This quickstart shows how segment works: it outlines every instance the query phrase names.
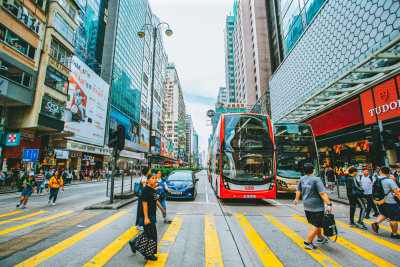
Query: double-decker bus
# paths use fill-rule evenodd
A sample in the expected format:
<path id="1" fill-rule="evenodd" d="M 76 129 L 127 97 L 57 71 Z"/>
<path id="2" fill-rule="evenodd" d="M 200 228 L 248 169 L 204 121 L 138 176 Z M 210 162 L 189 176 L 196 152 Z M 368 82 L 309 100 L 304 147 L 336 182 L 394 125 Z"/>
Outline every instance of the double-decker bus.
<path id="1" fill-rule="evenodd" d="M 296 188 L 300 178 L 304 175 L 303 166 L 306 163 L 312 163 L 315 167 L 315 175 L 319 177 L 319 162 L 316 144 L 313 132 L 311 127 L 309 124 L 295 123 L 274 123 L 274 135 L 276 154 L 277 188 L 278 192 L 285 192 L 292 193 L 296 191 Z"/>
<path id="2" fill-rule="evenodd" d="M 230 114 L 222 114 L 217 126 L 211 143 L 209 169 L 209 180 L 218 198 L 240 199 L 247 198 L 276 198 L 275 156 L 272 124 L 268 116 L 260 114 L 242 113 L 232 113 Z"/>

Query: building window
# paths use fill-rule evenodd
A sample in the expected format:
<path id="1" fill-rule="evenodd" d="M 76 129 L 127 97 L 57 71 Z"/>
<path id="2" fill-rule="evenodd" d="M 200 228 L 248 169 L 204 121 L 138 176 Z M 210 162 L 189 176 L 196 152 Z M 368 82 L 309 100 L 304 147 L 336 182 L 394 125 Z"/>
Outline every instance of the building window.
<path id="1" fill-rule="evenodd" d="M 61 120 L 64 110 L 64 103 L 61 102 L 45 94 L 42 100 L 41 113 L 49 116 L 56 119 Z"/>
<path id="2" fill-rule="evenodd" d="M 36 3 L 39 7 L 43 9 L 44 0 L 30 0 Z"/>
<path id="3" fill-rule="evenodd" d="M 16 34 L 4 26 L 4 25 L 0 24 L 0 40 L 4 42 L 24 55 L 32 59 L 34 59 L 36 50 L 36 48 L 31 45 Z"/>
<path id="4" fill-rule="evenodd" d="M 71 26 L 62 18 L 60 14 L 56 13 L 55 12 L 54 21 L 54 27 L 65 39 L 73 45 L 75 45 L 75 32 Z"/>
<path id="5" fill-rule="evenodd" d="M 39 34 L 42 28 L 42 23 L 31 14 L 26 8 L 21 6 L 17 1 L 13 0 L 9 0 L 7 1 L 3 1 L 3 5 L 5 8 L 7 10 L 12 14 L 29 28 L 36 33 Z"/>
<path id="6" fill-rule="evenodd" d="M 9 63 L 3 60 L 0 60 L 0 75 L 19 84 L 23 85 L 27 87 L 30 87 L 32 79 L 32 75 L 29 74 Z"/>
<path id="7" fill-rule="evenodd" d="M 65 94 L 67 93 L 68 87 L 68 77 L 59 72 L 51 66 L 47 66 L 47 68 L 45 80 L 45 84 Z"/>
<path id="8" fill-rule="evenodd" d="M 51 41 L 50 54 L 52 57 L 62 64 L 70 69 L 71 68 L 72 54 L 57 41 L 58 40 L 52 39 Z"/>

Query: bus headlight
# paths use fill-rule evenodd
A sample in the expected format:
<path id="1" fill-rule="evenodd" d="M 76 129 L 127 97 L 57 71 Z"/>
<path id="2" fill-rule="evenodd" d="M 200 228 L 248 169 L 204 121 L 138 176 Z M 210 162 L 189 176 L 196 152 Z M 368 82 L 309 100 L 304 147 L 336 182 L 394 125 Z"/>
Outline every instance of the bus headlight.
<path id="1" fill-rule="evenodd" d="M 277 178 L 277 183 L 282 186 L 288 188 L 287 184 L 283 181 L 278 179 Z"/>

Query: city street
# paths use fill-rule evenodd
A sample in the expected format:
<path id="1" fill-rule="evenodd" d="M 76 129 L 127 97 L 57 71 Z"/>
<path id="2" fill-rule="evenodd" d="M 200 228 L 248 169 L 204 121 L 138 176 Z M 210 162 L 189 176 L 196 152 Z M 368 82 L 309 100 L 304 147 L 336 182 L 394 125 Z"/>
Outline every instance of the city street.
<path id="1" fill-rule="evenodd" d="M 260 266 L 264 265 L 305 266 L 332 266 L 336 265 L 351 266 L 400 266 L 398 254 L 400 250 L 400 243 L 390 238 L 387 222 L 382 223 L 380 235 L 374 234 L 370 229 L 366 231 L 350 228 L 347 219 L 348 205 L 335 203 L 333 209 L 339 228 L 339 237 L 336 243 L 316 244 L 320 250 L 308 251 L 301 246 L 308 227 L 304 222 L 304 215 L 301 204 L 296 207 L 292 204 L 293 196 L 281 196 L 276 200 L 254 201 L 218 201 L 208 183 L 206 170 L 198 173 L 198 194 L 195 201 L 167 201 L 168 217 L 173 220 L 171 225 L 164 224 L 159 213 L 157 228 L 159 245 L 158 262 L 150 262 L 148 266 Z M 46 196 L 31 196 L 27 210 L 15 209 L 19 197 L 17 193 L 0 195 L 0 266 L 31 266 L 35 265 L 46 266 L 144 266 L 146 262 L 140 253 L 132 254 L 127 242 L 139 232 L 133 226 L 136 214 L 136 202 L 116 211 L 106 210 L 83 210 L 86 206 L 106 200 L 105 193 L 106 182 L 74 185 L 60 193 L 56 207 L 48 206 Z"/>

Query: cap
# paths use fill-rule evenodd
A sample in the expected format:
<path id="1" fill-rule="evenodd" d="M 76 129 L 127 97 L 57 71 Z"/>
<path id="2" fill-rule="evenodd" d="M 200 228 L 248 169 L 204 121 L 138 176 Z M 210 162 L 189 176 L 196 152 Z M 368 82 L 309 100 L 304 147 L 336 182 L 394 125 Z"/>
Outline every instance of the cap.
<path id="1" fill-rule="evenodd" d="M 29 175 L 30 176 L 35 176 L 34 172 L 30 172 Z"/>

